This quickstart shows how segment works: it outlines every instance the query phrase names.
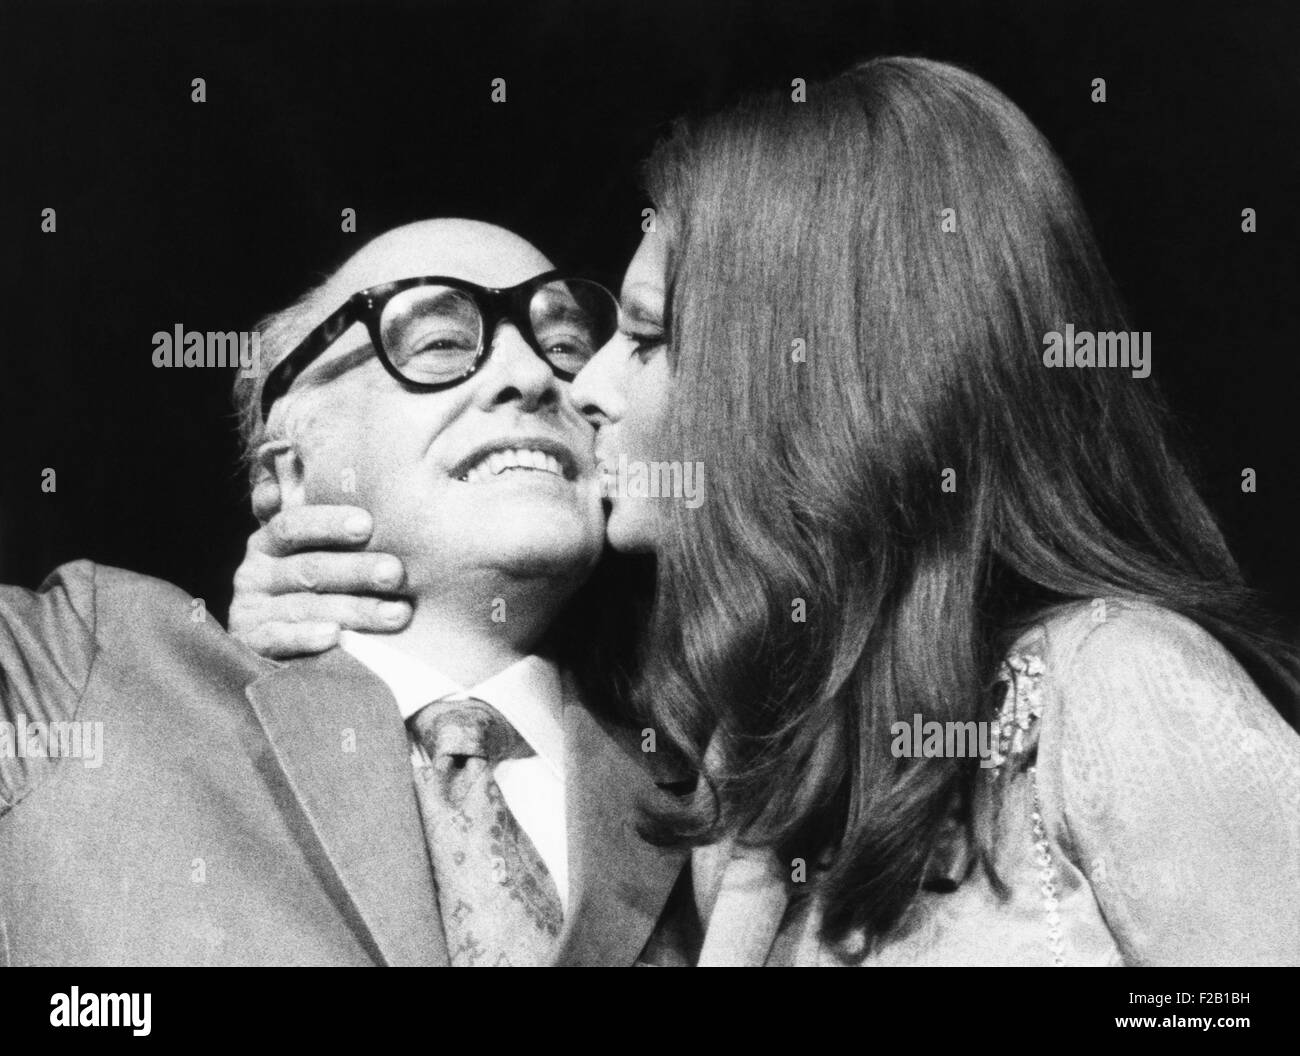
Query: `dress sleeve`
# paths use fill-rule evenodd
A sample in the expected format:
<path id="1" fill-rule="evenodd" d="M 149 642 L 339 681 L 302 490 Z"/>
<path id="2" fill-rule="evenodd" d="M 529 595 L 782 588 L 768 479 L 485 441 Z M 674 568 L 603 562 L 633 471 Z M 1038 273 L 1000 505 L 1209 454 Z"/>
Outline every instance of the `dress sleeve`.
<path id="1" fill-rule="evenodd" d="M 26 795 L 40 770 L 50 760 L 28 749 L 46 735 L 48 723 L 74 719 L 95 658 L 95 570 L 90 562 L 78 562 L 56 569 L 36 591 L 0 585 L 0 816 Z"/>
<path id="2" fill-rule="evenodd" d="M 1065 834 L 1127 965 L 1300 964 L 1300 740 L 1227 650 L 1198 625 L 1166 610 L 1112 604 L 1063 667 L 1056 690 L 1059 728 L 1054 758 Z"/>

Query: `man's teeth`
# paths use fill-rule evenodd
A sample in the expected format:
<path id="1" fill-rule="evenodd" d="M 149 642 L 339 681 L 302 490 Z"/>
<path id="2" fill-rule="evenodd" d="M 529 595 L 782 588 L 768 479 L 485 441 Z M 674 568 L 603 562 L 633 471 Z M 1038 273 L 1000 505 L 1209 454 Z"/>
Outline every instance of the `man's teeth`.
<path id="1" fill-rule="evenodd" d="M 469 469 L 461 479 L 469 483 L 482 482 L 507 471 L 521 469 L 543 471 L 563 478 L 564 472 L 561 463 L 554 457 L 542 451 L 534 449 L 508 449 L 490 453 Z"/>

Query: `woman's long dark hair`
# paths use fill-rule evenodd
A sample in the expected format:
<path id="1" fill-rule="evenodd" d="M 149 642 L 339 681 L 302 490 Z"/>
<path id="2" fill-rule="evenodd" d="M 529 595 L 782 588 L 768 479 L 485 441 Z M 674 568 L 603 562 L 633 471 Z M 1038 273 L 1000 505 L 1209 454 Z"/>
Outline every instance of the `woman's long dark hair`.
<path id="1" fill-rule="evenodd" d="M 807 90 L 807 102 L 763 96 L 677 128 L 648 161 L 647 185 L 670 234 L 670 337 L 676 395 L 666 434 L 684 458 L 705 463 L 706 500 L 699 510 L 673 506 L 640 690 L 642 710 L 699 766 L 716 732 L 717 758 L 705 768 L 713 798 L 669 825 L 676 838 L 702 841 L 730 831 L 812 861 L 835 852 L 820 882 L 826 940 L 842 940 L 857 927 L 878 938 L 897 922 L 918 890 L 937 831 L 976 773 L 965 759 L 896 760 L 889 752 L 892 722 L 986 720 L 994 670 L 1012 636 L 1057 604 L 1103 596 L 1141 598 L 1188 616 L 1224 644 L 1285 713 L 1295 706 L 1300 662 L 1266 627 L 1211 515 L 1173 449 L 1154 379 L 1120 369 L 1045 367 L 1044 338 L 1051 331 L 1127 332 L 1130 327 L 1067 174 L 1042 136 L 1008 99 L 972 73 L 927 60 L 892 58 L 872 61 Z M 1154 364 L 1178 353 L 1154 337 Z"/>

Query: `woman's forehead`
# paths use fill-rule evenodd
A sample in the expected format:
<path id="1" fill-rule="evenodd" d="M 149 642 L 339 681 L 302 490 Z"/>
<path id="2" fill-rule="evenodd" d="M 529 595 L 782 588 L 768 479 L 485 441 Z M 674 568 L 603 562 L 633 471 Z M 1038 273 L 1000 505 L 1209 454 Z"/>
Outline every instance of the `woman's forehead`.
<path id="1" fill-rule="evenodd" d="M 621 297 L 629 311 L 633 303 L 653 306 L 657 303 L 661 307 L 665 296 L 668 259 L 668 240 L 657 232 L 647 232 L 643 238 L 627 269 L 622 286 Z"/>

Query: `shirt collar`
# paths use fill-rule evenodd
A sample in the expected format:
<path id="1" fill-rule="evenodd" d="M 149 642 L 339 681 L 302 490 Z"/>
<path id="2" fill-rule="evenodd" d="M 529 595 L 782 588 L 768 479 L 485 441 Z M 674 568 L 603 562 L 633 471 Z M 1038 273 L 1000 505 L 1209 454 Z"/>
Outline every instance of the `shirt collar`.
<path id="1" fill-rule="evenodd" d="M 562 717 L 564 702 L 564 680 L 555 662 L 534 654 L 523 658 L 472 687 L 465 688 L 430 665 L 386 643 L 379 636 L 343 630 L 340 637 L 340 646 L 385 682 L 395 698 L 404 722 L 431 702 L 448 698 L 472 696 L 489 704 L 505 717 L 539 756 L 563 779 L 564 773 L 564 743 Z"/>

